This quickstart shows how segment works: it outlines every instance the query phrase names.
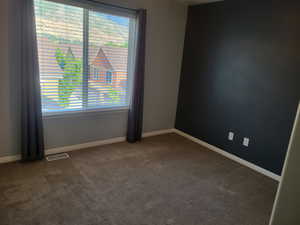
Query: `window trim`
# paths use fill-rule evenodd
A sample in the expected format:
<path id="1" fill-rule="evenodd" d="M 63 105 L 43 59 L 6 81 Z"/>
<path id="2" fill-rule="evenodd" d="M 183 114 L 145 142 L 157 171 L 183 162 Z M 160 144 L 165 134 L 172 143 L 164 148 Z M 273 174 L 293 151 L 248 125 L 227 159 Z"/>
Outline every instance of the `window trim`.
<path id="1" fill-rule="evenodd" d="M 94 0 L 48 0 L 46 1 L 50 1 L 58 3 L 70 5 L 74 6 L 79 7 L 93 11 L 96 11 L 113 15 L 119 16 L 132 18 L 136 18 L 137 13 L 137 9 L 134 9 L 121 6 L 107 3 L 98 2 Z"/>
<path id="2" fill-rule="evenodd" d="M 137 22 L 136 20 L 137 16 L 137 10 L 112 5 L 93 1 L 93 0 L 85 1 L 87 0 L 45 0 L 62 4 L 75 6 L 78 7 L 83 8 L 84 13 L 83 20 L 88 20 L 88 15 L 84 15 L 90 11 L 109 14 L 112 15 L 129 18 L 129 33 L 128 40 L 129 44 L 128 46 L 127 79 L 127 97 L 124 106 L 116 106 L 102 107 L 88 108 L 83 104 L 81 109 L 69 109 L 57 111 L 42 111 L 42 117 L 47 118 L 68 117 L 74 115 L 79 115 L 95 113 L 114 112 L 124 112 L 129 110 L 129 105 L 131 101 L 132 93 L 132 85 L 134 73 L 136 52 L 137 26 L 136 28 Z M 83 42 L 88 45 L 84 51 L 83 59 L 85 54 L 88 56 L 88 50 L 89 50 L 88 39 L 88 31 L 89 27 L 84 24 L 83 30 L 84 40 Z M 83 77 L 86 77 L 87 83 L 89 78 L 89 72 L 90 68 L 88 64 L 88 58 L 87 56 L 87 61 L 84 67 L 87 68 L 83 72 Z M 85 88 L 83 84 L 83 89 Z M 113 79 L 113 73 L 112 76 Z"/>
<path id="3" fill-rule="evenodd" d="M 129 106 L 123 106 L 125 107 L 120 106 L 122 107 L 112 107 L 102 108 L 98 108 L 83 110 L 68 110 L 61 112 L 63 111 L 57 112 L 47 112 L 42 115 L 43 119 L 60 118 L 77 117 L 81 117 L 93 115 L 101 115 L 115 113 L 127 113 L 129 110 Z"/>

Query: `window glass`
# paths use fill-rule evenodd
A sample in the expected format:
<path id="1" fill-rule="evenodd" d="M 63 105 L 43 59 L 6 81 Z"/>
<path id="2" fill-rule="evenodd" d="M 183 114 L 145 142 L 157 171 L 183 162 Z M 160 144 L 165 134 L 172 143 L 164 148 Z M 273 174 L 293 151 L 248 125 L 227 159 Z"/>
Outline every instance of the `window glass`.
<path id="1" fill-rule="evenodd" d="M 128 85 L 129 83 L 128 68 L 130 33 L 130 24 L 134 19 L 131 17 L 118 16 L 55 2 L 43 0 L 35 0 L 35 10 L 40 72 L 40 78 L 42 102 L 42 108 L 44 113 L 53 112 L 61 112 L 73 110 L 82 110 L 98 108 L 117 107 L 128 106 L 129 90 Z"/>

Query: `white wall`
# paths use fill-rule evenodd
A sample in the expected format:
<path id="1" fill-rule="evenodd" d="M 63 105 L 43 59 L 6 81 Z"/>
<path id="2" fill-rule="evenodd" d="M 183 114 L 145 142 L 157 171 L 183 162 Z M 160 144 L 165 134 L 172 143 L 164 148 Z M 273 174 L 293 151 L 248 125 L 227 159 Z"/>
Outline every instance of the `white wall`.
<path id="1" fill-rule="evenodd" d="M 295 122 L 292 136 L 285 164 L 282 178 L 277 195 L 271 219 L 270 225 L 300 225 L 300 171 L 299 167 L 300 159 L 300 106 L 298 109 L 297 118 Z"/>
<path id="2" fill-rule="evenodd" d="M 155 130 L 173 128 L 175 121 L 177 99 L 185 30 L 186 16 L 186 6 L 173 0 L 103 0 L 100 2 L 107 2 L 113 4 L 117 4 L 131 8 L 146 8 L 148 12 L 146 50 L 145 98 L 144 105 L 144 131 L 151 131 Z M 121 112 L 88 114 L 83 116 L 73 116 L 48 118 L 44 120 L 44 128 L 46 149 L 64 146 L 122 136 L 126 135 L 127 113 L 123 111 L 119 111 Z M 19 151 L 19 130 L 15 124 L 18 119 L 18 107 L 11 108 L 11 104 L 15 98 L 15 92 L 11 90 L 13 87 L 14 79 L 9 77 L 7 54 L 2 51 L 0 52 L 6 60 L 0 61 L 5 65 L 1 67 L 1 93 L 0 100 L 3 106 L 0 115 L 0 127 L 1 143 L 0 156 L 15 154 Z M 4 5 L 10 0 L 2 0 L 0 3 L 0 12 L 1 16 L 8 17 L 3 15 L 5 10 Z M 1 18 L 1 30 L 7 30 L 8 26 L 7 20 Z M 7 39 L 0 43 L 1 50 L 7 49 L 8 43 Z"/>

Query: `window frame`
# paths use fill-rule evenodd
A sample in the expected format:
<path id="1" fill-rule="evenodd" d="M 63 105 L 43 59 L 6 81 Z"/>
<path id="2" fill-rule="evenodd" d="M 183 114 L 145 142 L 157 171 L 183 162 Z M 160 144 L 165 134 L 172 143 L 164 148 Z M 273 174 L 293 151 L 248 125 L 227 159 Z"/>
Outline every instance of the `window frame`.
<path id="1" fill-rule="evenodd" d="M 124 8 L 107 4 L 90 1 L 78 0 L 44 0 L 63 4 L 70 5 L 82 8 L 84 12 L 83 19 L 83 70 L 82 74 L 83 78 L 83 85 L 82 108 L 78 109 L 68 109 L 56 111 L 55 110 L 43 111 L 42 112 L 43 119 L 44 118 L 69 117 L 75 115 L 88 115 L 101 113 L 114 112 L 122 112 L 120 113 L 128 112 L 129 108 L 130 101 L 132 96 L 132 90 L 135 62 L 136 43 L 137 35 L 137 15 L 136 10 Z M 108 14 L 116 16 L 125 17 L 129 19 L 129 25 L 128 29 L 129 34 L 128 39 L 128 48 L 127 71 L 127 87 L 126 91 L 127 95 L 126 98 L 125 105 L 101 107 L 87 107 L 83 104 L 88 103 L 88 100 L 84 100 L 85 97 L 86 99 L 89 91 L 84 91 L 85 88 L 88 89 L 88 81 L 90 74 L 90 70 L 91 68 L 89 64 L 88 53 L 89 44 L 88 39 L 88 33 L 89 29 L 88 16 L 90 11 Z M 111 71 L 111 85 L 113 78 L 113 72 Z M 105 76 L 105 82 L 107 81 Z"/>
<path id="2" fill-rule="evenodd" d="M 64 111 L 63 113 L 56 111 L 58 112 L 50 112 L 43 116 L 44 119 L 50 118 L 48 119 L 54 118 L 58 118 L 77 117 L 81 116 L 80 117 L 97 115 L 101 115 L 115 113 L 128 113 L 129 109 L 129 107 L 109 107 L 105 108 L 101 108 L 101 110 L 97 109 L 78 110 L 72 110 Z"/>

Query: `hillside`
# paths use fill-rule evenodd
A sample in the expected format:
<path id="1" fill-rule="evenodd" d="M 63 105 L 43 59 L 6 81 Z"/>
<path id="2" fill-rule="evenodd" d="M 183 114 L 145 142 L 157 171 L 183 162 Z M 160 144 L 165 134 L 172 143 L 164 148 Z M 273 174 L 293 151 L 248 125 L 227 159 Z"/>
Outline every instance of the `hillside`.
<path id="1" fill-rule="evenodd" d="M 38 35 L 45 36 L 51 39 L 59 41 L 78 43 L 81 43 L 83 38 L 83 9 L 76 7 L 63 5 L 58 3 L 50 2 L 43 0 L 35 0 L 35 6 L 37 30 Z M 127 18 L 118 17 L 98 12 L 94 12 L 90 11 L 89 16 L 89 43 L 92 45 L 109 45 L 126 46 L 128 42 L 128 24 L 129 22 Z M 115 22 L 117 21 L 122 21 L 122 23 Z"/>

